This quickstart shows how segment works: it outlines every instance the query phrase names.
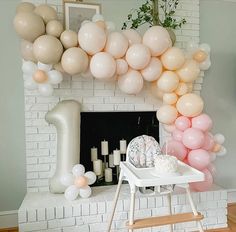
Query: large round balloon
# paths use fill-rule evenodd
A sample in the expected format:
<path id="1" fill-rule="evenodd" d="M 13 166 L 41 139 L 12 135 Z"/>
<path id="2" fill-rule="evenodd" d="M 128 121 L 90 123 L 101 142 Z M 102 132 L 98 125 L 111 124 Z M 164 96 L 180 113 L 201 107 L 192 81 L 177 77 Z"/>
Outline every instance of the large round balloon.
<path id="1" fill-rule="evenodd" d="M 37 38 L 45 33 L 45 26 L 43 21 L 41 17 L 32 12 L 20 12 L 15 16 L 14 21 L 14 27 L 18 35 L 22 38 L 28 41 L 32 42 Z"/>
<path id="2" fill-rule="evenodd" d="M 170 93 L 174 91 L 178 86 L 179 82 L 179 78 L 178 77 L 175 73 L 176 72 L 170 71 L 164 71 L 158 80 L 157 83 L 158 88 L 164 92 Z"/>
<path id="3" fill-rule="evenodd" d="M 202 147 L 204 143 L 205 137 L 204 133 L 201 130 L 193 128 L 188 128 L 183 132 L 183 136 L 182 141 L 185 146 L 190 149 L 197 149 Z"/>
<path id="4" fill-rule="evenodd" d="M 167 104 L 171 105 L 176 103 L 178 99 L 178 96 L 174 93 L 164 93 L 163 97 L 163 101 L 166 105 Z"/>
<path id="5" fill-rule="evenodd" d="M 53 36 L 49 35 L 43 35 L 38 38 L 35 41 L 33 45 L 33 51 L 36 58 L 36 59 L 42 63 L 49 64 L 55 64 L 59 62 L 61 58 L 61 56 L 63 52 L 63 47 L 61 43 L 58 39 Z"/>
<path id="6" fill-rule="evenodd" d="M 157 80 L 159 78 L 161 74 L 163 69 L 161 61 L 157 58 L 156 57 L 152 57 L 148 65 L 142 70 L 141 71 L 142 77 L 143 75 L 144 80 L 151 82 Z"/>
<path id="7" fill-rule="evenodd" d="M 171 47 L 161 56 L 161 60 L 163 64 L 164 67 L 169 70 L 176 70 L 180 68 L 184 64 L 185 60 L 185 56 L 182 50 L 176 47 Z"/>
<path id="8" fill-rule="evenodd" d="M 151 58 L 151 54 L 149 48 L 146 46 L 142 44 L 134 44 L 127 50 L 126 57 L 126 61 L 128 62 L 129 66 L 133 68 L 133 69 L 140 70 L 145 68 L 149 63 Z"/>
<path id="9" fill-rule="evenodd" d="M 170 105 L 164 105 L 160 107 L 157 111 L 157 118 L 159 121 L 160 122 L 166 124 L 170 124 L 174 123 L 175 119 L 176 120 L 178 113 L 175 107 Z"/>
<path id="10" fill-rule="evenodd" d="M 202 114 L 196 117 L 192 118 L 192 127 L 195 128 L 199 129 L 205 132 L 206 131 L 210 130 L 212 127 L 213 123 L 211 118 L 206 114 Z"/>
<path id="11" fill-rule="evenodd" d="M 26 61 L 31 61 L 36 63 L 37 61 L 33 53 L 33 44 L 31 42 L 24 40 L 22 40 L 21 43 L 21 52 L 22 58 Z"/>
<path id="12" fill-rule="evenodd" d="M 29 2 L 22 2 L 17 6 L 16 11 L 16 13 L 23 12 L 31 12 L 35 9 L 35 5 Z"/>
<path id="13" fill-rule="evenodd" d="M 57 19 L 57 13 L 55 9 L 47 4 L 42 4 L 38 6 L 37 6 L 34 11 L 37 14 L 42 17 L 46 25 L 49 21 Z"/>
<path id="14" fill-rule="evenodd" d="M 113 57 L 117 59 L 123 57 L 125 54 L 128 48 L 128 39 L 121 33 L 117 32 L 113 32 L 108 35 L 106 44 L 105 48 L 105 52 L 106 52 L 110 53 Z"/>
<path id="15" fill-rule="evenodd" d="M 178 112 L 185 116 L 190 117 L 194 117 L 198 115 L 202 112 L 204 105 L 204 103 L 201 97 L 198 95 L 191 93 L 187 94 L 186 94 L 180 97 L 176 105 Z"/>
<path id="16" fill-rule="evenodd" d="M 116 71 L 116 62 L 112 55 L 106 52 L 99 52 L 92 57 L 90 63 L 90 69 L 93 76 L 98 79 L 108 79 L 113 77 Z"/>
<path id="17" fill-rule="evenodd" d="M 129 69 L 127 73 L 118 77 L 118 85 L 121 91 L 122 91 L 128 94 L 136 94 L 140 92 L 142 90 L 143 86 L 143 80 L 142 76 L 139 72 L 135 70 Z"/>
<path id="18" fill-rule="evenodd" d="M 163 54 L 172 44 L 168 31 L 164 28 L 160 26 L 154 26 L 150 28 L 144 33 L 143 40 L 143 44 L 147 46 L 150 49 L 152 56 L 159 56 Z"/>
<path id="19" fill-rule="evenodd" d="M 78 45 L 78 38 L 77 33 L 71 30 L 66 30 L 63 32 L 62 33 L 60 37 L 60 40 L 65 49 L 67 49 L 73 47 L 77 47 Z"/>
<path id="20" fill-rule="evenodd" d="M 98 26 L 97 25 L 97 24 L 92 22 L 88 22 L 81 27 L 79 31 L 78 36 L 79 43 L 81 48 L 86 51 L 89 55 L 93 55 L 101 51 L 102 51 L 105 46 L 106 42 L 106 34 L 104 30 Z"/>
<path id="21" fill-rule="evenodd" d="M 200 69 L 198 63 L 196 61 L 192 60 L 187 60 L 183 66 L 178 70 L 176 71 L 179 76 L 181 81 L 186 82 L 192 82 L 197 79 L 200 73 Z"/>
<path id="22" fill-rule="evenodd" d="M 193 150 L 189 152 L 188 157 L 188 161 L 190 165 L 191 166 L 199 170 L 202 170 L 206 168 L 210 163 L 210 157 L 209 153 L 205 150 L 201 149 L 196 149 L 198 150 Z"/>
<path id="23" fill-rule="evenodd" d="M 136 30 L 132 29 L 126 29 L 128 30 L 123 30 L 122 32 L 128 40 L 130 46 L 134 44 L 140 43 L 142 42 L 142 38 L 138 32 Z"/>
<path id="24" fill-rule="evenodd" d="M 80 48 L 76 47 L 74 47 L 67 49 L 63 54 L 61 59 L 61 63 L 63 68 L 68 74 L 73 75 L 83 72 L 87 69 L 88 65 L 88 57 L 86 53 Z"/>
<path id="25" fill-rule="evenodd" d="M 52 20 L 48 22 L 46 26 L 46 33 L 48 34 L 56 37 L 60 37 L 60 36 L 63 31 L 63 27 L 62 23 L 57 20 Z"/>

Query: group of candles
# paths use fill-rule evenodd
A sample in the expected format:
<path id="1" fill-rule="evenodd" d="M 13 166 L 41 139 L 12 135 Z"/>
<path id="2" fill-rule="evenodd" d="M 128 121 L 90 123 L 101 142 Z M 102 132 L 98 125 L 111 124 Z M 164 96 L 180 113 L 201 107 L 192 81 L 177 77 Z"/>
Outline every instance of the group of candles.
<path id="1" fill-rule="evenodd" d="M 104 140 L 105 141 L 101 141 L 101 154 L 104 158 L 104 162 L 100 159 L 98 159 L 98 150 L 96 147 L 92 147 L 91 150 L 91 160 L 93 163 L 93 170 L 97 176 L 101 176 L 105 175 L 105 182 L 111 182 L 113 181 L 112 168 L 116 167 L 117 172 L 117 176 L 119 172 L 119 166 L 121 159 L 121 155 L 126 153 L 127 144 L 126 140 L 122 139 L 121 141 L 120 139 L 120 149 L 113 150 L 113 154 L 109 154 L 109 148 L 108 141 Z M 105 157 L 108 157 L 108 161 L 107 163 L 107 158 Z"/>

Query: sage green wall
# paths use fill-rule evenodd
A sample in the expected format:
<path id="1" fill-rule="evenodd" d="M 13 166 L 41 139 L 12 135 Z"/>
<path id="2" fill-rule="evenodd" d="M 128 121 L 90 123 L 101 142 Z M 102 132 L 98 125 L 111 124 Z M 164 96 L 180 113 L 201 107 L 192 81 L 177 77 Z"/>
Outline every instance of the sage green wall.
<path id="1" fill-rule="evenodd" d="M 236 1 L 208 0 L 201 0 L 200 5 L 200 33 L 201 41 L 209 43 L 212 49 L 211 55 L 212 65 L 209 71 L 205 74 L 202 95 L 206 104 L 205 110 L 210 114 L 214 121 L 214 132 L 220 132 L 224 134 L 226 138 L 225 147 L 227 148 L 228 152 L 226 156 L 217 158 L 216 163 L 217 170 L 216 181 L 219 184 L 227 188 L 236 188 L 236 108 L 236 30 L 235 24 L 236 20 Z"/>
<path id="2" fill-rule="evenodd" d="M 12 22 L 15 12 L 16 6 L 21 0 L 0 0 L 0 30 L 1 28 L 0 37 L 0 66 L 1 70 L 0 77 L 0 151 L 0 211 L 6 211 L 18 209 L 24 196 L 26 191 L 25 174 L 25 164 L 24 141 L 24 112 L 23 85 L 22 74 L 20 69 L 21 65 L 21 61 L 19 51 L 19 41 L 13 29 Z"/>

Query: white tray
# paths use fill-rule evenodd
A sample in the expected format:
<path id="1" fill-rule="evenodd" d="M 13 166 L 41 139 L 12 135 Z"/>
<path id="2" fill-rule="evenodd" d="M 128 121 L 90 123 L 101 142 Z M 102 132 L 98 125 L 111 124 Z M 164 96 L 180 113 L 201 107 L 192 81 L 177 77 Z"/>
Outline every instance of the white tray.
<path id="1" fill-rule="evenodd" d="M 131 163 L 127 162 L 121 162 L 120 165 L 121 170 L 123 170 L 125 176 L 137 186 L 139 187 L 156 186 L 160 185 L 179 184 L 184 184 L 194 182 L 203 181 L 204 179 L 204 173 L 201 172 L 180 161 L 178 161 L 178 171 L 180 175 L 174 176 L 159 177 L 155 175 L 154 176 L 155 170 L 155 168 L 138 168 L 134 167 Z"/>

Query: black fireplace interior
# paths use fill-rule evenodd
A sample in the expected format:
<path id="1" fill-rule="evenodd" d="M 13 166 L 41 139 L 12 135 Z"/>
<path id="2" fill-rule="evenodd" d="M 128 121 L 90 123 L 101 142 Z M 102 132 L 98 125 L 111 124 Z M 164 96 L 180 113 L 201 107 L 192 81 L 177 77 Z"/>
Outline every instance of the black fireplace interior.
<path id="1" fill-rule="evenodd" d="M 98 159 L 104 160 L 104 158 L 101 154 L 101 141 L 107 140 L 109 145 L 109 154 L 111 154 L 116 148 L 119 149 L 119 143 L 121 139 L 127 140 L 127 145 L 135 137 L 141 135 L 149 135 L 153 137 L 159 142 L 159 123 L 156 117 L 156 112 L 150 112 L 81 112 L 81 121 L 80 154 L 80 162 L 86 167 L 86 171 L 93 170 L 93 165 L 91 161 L 91 153 L 90 149 L 93 147 L 97 147 L 98 151 Z"/>

